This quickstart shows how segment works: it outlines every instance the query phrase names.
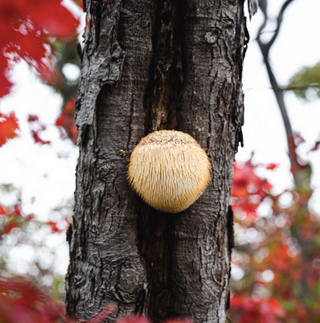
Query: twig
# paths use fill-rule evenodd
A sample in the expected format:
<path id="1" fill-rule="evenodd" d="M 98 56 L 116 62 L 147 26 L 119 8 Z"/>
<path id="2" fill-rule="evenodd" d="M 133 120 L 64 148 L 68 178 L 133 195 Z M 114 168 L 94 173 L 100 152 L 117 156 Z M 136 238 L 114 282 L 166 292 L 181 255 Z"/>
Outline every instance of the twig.
<path id="1" fill-rule="evenodd" d="M 244 90 L 245 92 L 255 90 L 270 90 L 282 92 L 286 91 L 303 90 L 310 88 L 320 88 L 320 85 L 307 85 L 303 86 L 293 86 L 282 88 L 269 87 L 261 88 L 249 88 Z"/>
<path id="2" fill-rule="evenodd" d="M 278 35 L 282 24 L 283 18 L 284 13 L 287 8 L 290 4 L 290 3 L 294 1 L 295 0 L 287 0 L 283 5 L 281 9 L 277 18 L 277 26 L 275 30 L 274 34 L 270 41 L 269 41 L 267 45 L 268 47 L 268 52 L 269 50 L 275 41 Z"/>

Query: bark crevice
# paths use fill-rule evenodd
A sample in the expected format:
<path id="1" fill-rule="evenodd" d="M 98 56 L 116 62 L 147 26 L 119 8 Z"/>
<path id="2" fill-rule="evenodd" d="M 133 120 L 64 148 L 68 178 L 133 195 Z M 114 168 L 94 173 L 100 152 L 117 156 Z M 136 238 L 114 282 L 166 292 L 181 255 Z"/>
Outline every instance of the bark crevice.
<path id="1" fill-rule="evenodd" d="M 73 229 L 67 230 L 70 249 L 70 262 L 66 283 L 66 313 L 79 319 L 89 319 L 110 302 L 116 302 L 119 310 L 105 321 L 112 322 L 116 317 L 134 313 L 145 314 L 155 322 L 171 317 L 191 317 L 196 323 L 225 323 L 225 310 L 228 299 L 230 264 L 230 221 L 227 215 L 235 149 L 240 139 L 243 119 L 243 100 L 241 86 L 241 73 L 245 42 L 245 24 L 241 1 L 220 2 L 184 0 L 129 0 L 99 1 L 99 15 L 95 0 L 85 0 L 88 17 L 82 63 L 82 71 L 77 103 L 76 123 L 80 131 L 80 154 L 77 169 L 74 222 Z M 178 214 L 166 214 L 149 207 L 131 190 L 127 181 L 127 163 L 133 149 L 145 134 L 162 129 L 176 129 L 192 135 L 208 153 L 212 166 L 212 179 L 203 195 L 188 209 Z"/>
<path id="2" fill-rule="evenodd" d="M 153 55 L 149 69 L 149 79 L 148 88 L 144 98 L 146 115 L 145 134 L 162 129 L 179 129 L 178 113 L 183 87 L 185 59 L 182 57 L 184 36 L 184 6 L 182 1 L 175 1 L 155 1 L 152 39 Z M 146 268 L 148 288 L 145 300 L 145 312 L 150 319 L 157 322 L 175 314 L 171 311 L 172 300 L 171 282 L 172 262 L 172 252 L 174 248 L 174 234 L 175 220 L 178 215 L 170 215 L 153 209 L 141 201 L 139 205 L 138 221 L 139 243 L 139 249 Z"/>

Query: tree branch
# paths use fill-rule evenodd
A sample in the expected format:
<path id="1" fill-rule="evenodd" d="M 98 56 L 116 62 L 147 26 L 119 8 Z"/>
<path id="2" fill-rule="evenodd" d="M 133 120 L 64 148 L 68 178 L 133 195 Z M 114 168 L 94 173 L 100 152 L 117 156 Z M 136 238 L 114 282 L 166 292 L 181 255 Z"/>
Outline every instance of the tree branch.
<path id="1" fill-rule="evenodd" d="M 315 85 L 309 84 L 311 85 L 295 86 L 283 87 L 277 88 L 273 87 L 257 88 L 250 88 L 245 90 L 245 92 L 251 91 L 254 90 L 272 90 L 276 92 L 278 91 L 280 92 L 289 91 L 302 90 L 306 90 L 309 88 L 320 88 L 320 85 Z"/>
<path id="2" fill-rule="evenodd" d="M 283 91 L 275 90 L 281 88 L 278 83 L 276 78 L 272 70 L 269 60 L 269 53 L 270 49 L 274 43 L 278 36 L 282 25 L 283 17 L 285 11 L 289 5 L 293 0 L 287 0 L 283 5 L 279 13 L 277 20 L 277 26 L 275 30 L 274 34 L 268 43 L 263 43 L 261 40 L 261 35 L 264 29 L 267 24 L 268 19 L 267 8 L 267 1 L 265 0 L 259 2 L 260 7 L 264 15 L 264 20 L 258 31 L 257 40 L 260 49 L 263 56 L 264 62 L 267 70 L 268 76 L 278 104 L 284 124 L 287 138 L 287 140 L 289 157 L 292 167 L 296 162 L 294 145 L 292 145 L 292 135 L 293 133 L 291 123 L 288 115 L 286 106 L 284 100 L 284 95 Z"/>
<path id="3" fill-rule="evenodd" d="M 274 33 L 273 37 L 270 40 L 267 45 L 268 49 L 269 50 L 272 46 L 278 36 L 280 29 L 282 25 L 283 17 L 285 11 L 291 2 L 295 1 L 293 0 L 287 0 L 283 5 L 281 9 L 277 18 L 277 26 Z"/>

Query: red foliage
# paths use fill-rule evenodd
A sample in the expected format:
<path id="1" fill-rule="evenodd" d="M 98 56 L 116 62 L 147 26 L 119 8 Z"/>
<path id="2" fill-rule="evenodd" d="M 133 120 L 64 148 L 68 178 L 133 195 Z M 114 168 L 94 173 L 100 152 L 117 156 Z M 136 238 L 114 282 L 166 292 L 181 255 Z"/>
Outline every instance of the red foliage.
<path id="1" fill-rule="evenodd" d="M 17 136 L 16 130 L 20 129 L 19 128 L 17 120 L 13 111 L 9 115 L 5 115 L 1 113 L 0 114 L 0 147 L 4 145 L 7 141 L 9 139 L 11 139 Z"/>
<path id="2" fill-rule="evenodd" d="M 1 231 L 1 238 L 3 234 L 8 234 L 12 231 L 11 230 L 18 227 L 18 223 L 14 220 L 9 221 L 11 222 L 6 223 L 6 224 Z"/>
<path id="3" fill-rule="evenodd" d="M 293 152 L 293 156 L 290 156 L 291 160 L 291 168 L 290 170 L 293 175 L 294 175 L 305 168 L 306 166 L 307 165 L 302 165 L 299 161 L 299 157 L 297 153 L 297 147 L 301 144 L 305 142 L 304 138 L 302 137 L 300 133 L 293 133 L 292 135 L 288 137 L 288 143 L 290 147 L 292 152 Z"/>
<path id="4" fill-rule="evenodd" d="M 115 322 L 117 323 L 152 323 L 146 317 L 142 316 L 126 316 L 128 317 L 120 318 L 120 319 Z M 168 319 L 162 322 L 163 323 L 193 323 L 193 321 L 189 319 Z M 91 323 L 91 320 L 90 322 L 87 323 Z"/>
<path id="5" fill-rule="evenodd" d="M 69 225 L 69 223 L 66 219 L 65 217 L 64 221 L 65 219 L 65 226 L 61 228 L 60 229 L 57 225 L 57 222 L 52 221 L 48 221 L 43 224 L 47 225 L 49 227 L 50 227 L 52 233 L 54 233 L 65 232 L 65 231 Z"/>
<path id="6" fill-rule="evenodd" d="M 13 278 L 0 280 L 0 317 L 1 323 L 15 323 L 19 322 L 28 323 L 59 323 L 57 322 L 75 323 L 74 319 L 64 317 L 64 306 L 61 304 L 55 301 L 43 290 L 33 283 L 20 277 Z M 117 305 L 113 303 L 107 306 L 86 323 L 100 323 L 117 309 Z M 151 323 L 145 316 L 131 315 L 117 320 L 116 323 Z M 164 323 L 192 323 L 191 320 L 170 319 L 163 322 Z"/>
<path id="7" fill-rule="evenodd" d="M 267 165 L 266 169 L 273 170 L 279 166 L 280 165 L 275 163 L 271 163 Z"/>
<path id="8" fill-rule="evenodd" d="M 21 206 L 19 204 L 15 204 L 14 207 L 14 214 L 17 216 L 21 216 Z"/>
<path id="9" fill-rule="evenodd" d="M 116 321 L 118 322 L 115 323 L 150 323 L 150 322 L 146 317 L 140 316 L 128 316 L 123 318 L 122 318 Z"/>
<path id="10" fill-rule="evenodd" d="M 29 115 L 28 118 L 28 122 L 32 122 L 40 120 L 39 119 L 37 115 Z"/>
<path id="11" fill-rule="evenodd" d="M 87 322 L 88 323 L 99 323 L 107 317 L 110 316 L 111 313 L 115 311 L 117 307 L 116 304 L 112 303 L 108 305 L 96 315 Z"/>
<path id="12" fill-rule="evenodd" d="M 239 282 L 231 280 L 231 288 L 235 295 L 231 300 L 231 308 L 229 314 L 233 322 L 241 323 L 260 322 L 276 322 L 309 323 L 317 322 L 320 315 L 320 264 L 319 258 L 320 246 L 320 222 L 318 217 L 310 212 L 308 204 L 313 191 L 310 187 L 311 167 L 307 164 L 301 164 L 299 157 L 296 153 L 292 158 L 292 171 L 296 188 L 283 192 L 293 198 L 286 208 L 279 200 L 282 195 L 272 195 L 270 191 L 271 185 L 261 178 L 257 178 L 255 171 L 256 166 L 252 164 L 250 159 L 243 167 L 235 165 L 233 186 L 231 192 L 231 200 L 236 217 L 236 241 L 235 252 L 236 259 L 231 261 L 243 270 L 244 275 Z M 254 213 L 259 205 L 267 197 L 269 202 L 263 206 L 269 208 L 269 212 L 264 217 Z M 305 141 L 300 135 L 294 135 L 290 142 L 293 146 L 295 152 L 298 145 Z M 255 198 L 256 203 L 250 203 L 251 194 L 255 194 L 261 199 Z M 276 164 L 269 164 L 266 168 L 271 170 L 275 169 Z M 251 218 L 247 216 L 249 207 L 253 210 Z M 257 239 L 248 239 L 252 233 Z M 237 213 L 246 215 L 245 217 L 237 216 Z M 237 233 L 241 238 L 237 242 Z M 277 309 L 283 309 L 279 313 Z"/>
<path id="13" fill-rule="evenodd" d="M 256 167 L 252 164 L 251 159 L 242 165 L 235 161 L 233 180 L 231 190 L 231 194 L 232 198 L 231 203 L 235 212 L 240 211 L 244 214 L 245 219 L 249 221 L 253 221 L 257 216 L 257 209 L 260 204 L 267 195 L 269 194 L 272 187 L 268 181 L 257 176 L 254 171 Z"/>
<path id="14" fill-rule="evenodd" d="M 64 129 L 69 137 L 71 138 L 74 143 L 76 143 L 78 136 L 78 131 L 76 127 L 73 123 L 75 110 L 75 99 L 71 99 L 66 105 L 62 111 L 55 124 L 57 127 L 64 128 Z"/>
<path id="15" fill-rule="evenodd" d="M 268 299 L 263 299 L 255 300 L 248 296 L 233 296 L 231 300 L 231 308 L 238 311 L 241 315 L 238 323 L 275 323 L 282 322 L 277 319 L 284 317 L 285 313 L 276 299 L 272 298 Z"/>
<path id="16" fill-rule="evenodd" d="M 30 214 L 26 216 L 26 220 L 29 221 L 33 220 L 35 218 L 34 214 Z"/>
<path id="17" fill-rule="evenodd" d="M 82 10 L 83 8 L 83 1 L 81 0 L 73 0 Z"/>
<path id="18" fill-rule="evenodd" d="M 41 130 L 31 130 L 32 135 L 34 139 L 35 143 L 46 144 L 50 144 L 50 141 L 45 141 L 41 139 L 39 135 L 40 131 Z"/>
<path id="19" fill-rule="evenodd" d="M 193 323 L 193 321 L 189 319 L 170 319 L 163 321 L 163 323 Z"/>
<path id="20" fill-rule="evenodd" d="M 39 322 L 44 323 L 56 323 L 61 319 L 64 312 L 64 306 L 56 302 L 45 292 L 35 285 L 21 278 L 13 278 L 9 279 L 4 279 L 0 280 L 0 315 L 2 323 L 18 323 L 16 322 L 31 323 Z"/>
<path id="21" fill-rule="evenodd" d="M 3 218 L 1 222 L 0 231 L 0 240 L 2 239 L 4 234 L 10 234 L 10 233 L 12 229 L 20 227 L 20 226 L 24 221 L 28 221 L 31 220 L 30 216 L 29 214 L 26 218 L 22 217 L 22 213 L 20 204 L 15 204 L 12 208 L 8 208 L 1 205 L 0 206 L 0 218 L 2 217 Z"/>
<path id="22" fill-rule="evenodd" d="M 49 37 L 67 38 L 75 36 L 79 22 L 62 4 L 62 0 L 32 0 L 28 1 L 20 0 L 1 0 L 0 6 L 0 98 L 8 94 L 13 84 L 8 79 L 8 73 L 14 63 L 22 59 L 26 61 L 31 67 L 35 68 L 44 80 L 53 83 L 58 74 L 54 71 L 51 55 L 51 48 Z M 16 131 L 19 127 L 13 112 L 8 116 L 0 114 L 0 148 L 7 140 L 17 136 Z M 47 144 L 51 142 L 41 140 L 38 130 L 32 130 L 32 134 L 35 141 L 42 144 Z M 37 120 L 37 116 L 30 116 L 28 121 L 31 122 Z"/>
<path id="23" fill-rule="evenodd" d="M 10 212 L 8 209 L 0 205 L 0 215 L 8 215 Z"/>
<path id="24" fill-rule="evenodd" d="M 314 147 L 309 151 L 316 151 L 320 146 L 320 140 L 318 141 L 316 141 Z"/>
<path id="25" fill-rule="evenodd" d="M 61 232 L 61 230 L 57 227 L 56 222 L 50 221 L 46 222 L 45 224 L 49 226 L 52 232 L 52 233 Z"/>
<path id="26" fill-rule="evenodd" d="M 33 138 L 35 143 L 46 144 L 50 144 L 50 141 L 45 141 L 40 138 L 40 133 L 46 129 L 46 126 L 42 125 L 39 120 L 38 116 L 34 115 L 29 115 L 28 120 L 30 128 L 32 127 L 35 129 L 29 129 L 31 130 L 31 134 Z"/>
<path id="27" fill-rule="evenodd" d="M 15 62 L 24 59 L 28 64 L 36 69 L 45 80 L 51 79 L 54 75 L 50 61 L 50 55 L 48 37 L 69 37 L 75 35 L 79 22 L 62 4 L 62 0 L 32 0 L 28 1 L 20 0 L 2 0 L 0 3 L 0 28 L 1 32 L 0 37 L 0 98 L 9 93 L 12 84 L 8 79 L 8 71 L 12 66 L 11 61 Z"/>
<path id="28" fill-rule="evenodd" d="M 6 59 L 1 58 L 1 53 L 0 55 L 0 98 L 6 95 L 10 92 L 10 90 L 13 85 L 13 83 L 8 80 L 8 76 L 9 64 L 8 60 Z"/>

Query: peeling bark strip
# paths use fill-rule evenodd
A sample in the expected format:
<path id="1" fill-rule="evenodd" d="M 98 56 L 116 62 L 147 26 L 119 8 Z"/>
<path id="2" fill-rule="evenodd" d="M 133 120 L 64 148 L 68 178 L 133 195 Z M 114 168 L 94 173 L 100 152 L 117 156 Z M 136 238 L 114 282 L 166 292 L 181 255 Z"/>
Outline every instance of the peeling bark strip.
<path id="1" fill-rule="evenodd" d="M 242 137 L 241 128 L 243 121 L 243 96 L 241 88 L 242 65 L 246 43 L 246 30 L 242 1 L 152 0 L 84 0 L 84 7 L 87 13 L 87 23 L 75 122 L 80 130 L 80 154 L 78 163 L 75 197 L 76 201 L 73 228 L 69 228 L 67 236 L 70 247 L 70 263 L 66 280 L 66 308 L 68 314 L 82 320 L 89 319 L 110 302 L 118 302 L 118 310 L 108 321 L 127 314 L 144 313 L 156 322 L 169 317 L 190 317 L 197 323 L 224 323 L 228 298 L 231 249 L 232 245 L 232 217 L 228 205 L 235 151 Z M 132 192 L 126 180 L 127 160 L 136 144 L 148 133 L 159 129 L 175 129 L 191 134 L 208 153 L 212 166 L 212 180 L 199 200 L 187 210 L 178 214 L 165 214 L 148 206 Z"/>

